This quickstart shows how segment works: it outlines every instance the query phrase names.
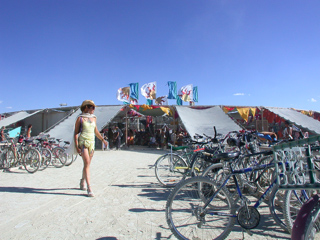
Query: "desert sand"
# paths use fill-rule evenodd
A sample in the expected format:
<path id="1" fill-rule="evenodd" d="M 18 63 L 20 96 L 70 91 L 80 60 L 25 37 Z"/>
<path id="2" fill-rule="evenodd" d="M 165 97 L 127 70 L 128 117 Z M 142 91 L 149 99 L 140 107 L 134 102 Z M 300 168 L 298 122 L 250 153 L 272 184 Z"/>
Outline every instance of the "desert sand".
<path id="1" fill-rule="evenodd" d="M 96 151 L 91 166 L 91 184 L 95 195 L 94 199 L 86 196 L 86 191 L 79 190 L 79 181 L 81 177 L 82 161 L 79 157 L 71 166 L 61 168 L 49 167 L 48 169 L 31 174 L 22 169 L 15 168 L 7 172 L 0 171 L 0 239 L 92 239 L 118 240 L 135 239 L 139 240 L 164 239 L 176 239 L 168 228 L 165 218 L 165 209 L 166 199 L 170 192 L 170 188 L 163 188 L 157 181 L 152 167 L 158 157 L 166 152 L 162 150 L 136 148 L 128 150 L 112 151 Z M 246 233 L 242 233 L 241 228 L 235 227 L 233 232 L 229 235 L 228 239 L 265 239 L 290 239 L 290 235 L 286 233 L 275 224 L 266 206 L 258 209 L 261 214 L 261 221 L 259 227 L 251 231 L 255 234 L 251 237 Z"/>

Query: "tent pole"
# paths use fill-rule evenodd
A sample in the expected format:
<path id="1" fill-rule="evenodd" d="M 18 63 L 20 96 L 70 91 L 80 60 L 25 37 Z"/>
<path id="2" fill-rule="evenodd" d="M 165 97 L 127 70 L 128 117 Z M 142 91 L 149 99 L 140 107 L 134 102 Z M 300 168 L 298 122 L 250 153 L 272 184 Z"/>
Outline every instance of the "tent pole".
<path id="1" fill-rule="evenodd" d="M 262 128 L 261 128 L 263 132 L 264 130 L 264 123 L 263 114 L 263 110 L 264 110 L 262 106 L 261 113 L 262 111 L 261 116 L 262 122 L 261 120 L 262 124 Z"/>

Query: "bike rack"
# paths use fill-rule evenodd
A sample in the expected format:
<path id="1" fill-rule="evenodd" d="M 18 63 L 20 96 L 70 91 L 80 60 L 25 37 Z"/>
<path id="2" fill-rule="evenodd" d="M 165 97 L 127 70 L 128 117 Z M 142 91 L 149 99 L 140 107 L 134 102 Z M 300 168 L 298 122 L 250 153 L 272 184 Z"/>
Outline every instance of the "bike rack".
<path id="1" fill-rule="evenodd" d="M 273 146 L 272 148 L 276 164 L 276 168 L 277 182 L 279 184 L 279 188 L 287 190 L 296 189 L 320 189 L 320 182 L 316 182 L 315 177 L 315 168 L 312 160 L 314 157 L 312 154 L 311 146 L 310 145 L 320 141 L 320 135 L 316 135 L 311 137 L 304 139 L 293 141 L 288 142 Z"/>

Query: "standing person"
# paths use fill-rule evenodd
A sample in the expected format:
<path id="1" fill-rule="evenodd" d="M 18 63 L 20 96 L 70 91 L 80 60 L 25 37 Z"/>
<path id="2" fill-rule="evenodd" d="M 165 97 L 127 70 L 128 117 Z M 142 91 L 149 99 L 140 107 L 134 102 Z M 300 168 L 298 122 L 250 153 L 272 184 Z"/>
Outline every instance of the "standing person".
<path id="1" fill-rule="evenodd" d="M 121 143 L 121 139 L 122 133 L 118 126 L 115 127 L 114 136 L 116 146 L 116 150 L 120 150 Z"/>
<path id="2" fill-rule="evenodd" d="M 290 122 L 286 120 L 285 123 L 285 128 L 283 132 L 283 138 L 286 139 L 292 140 L 293 139 L 292 134 L 292 127 L 290 126 Z"/>
<path id="3" fill-rule="evenodd" d="M 114 144 L 113 143 L 113 138 L 114 140 L 113 133 L 113 132 L 111 128 L 109 126 L 108 131 L 108 135 L 109 149 L 111 150 L 112 149 Z"/>
<path id="4" fill-rule="evenodd" d="M 5 141 L 6 140 L 5 133 L 4 132 L 5 128 L 4 125 L 1 129 L 0 138 L 0 142 Z"/>
<path id="5" fill-rule="evenodd" d="M 29 124 L 28 127 L 26 136 L 27 138 L 31 138 L 32 126 L 32 124 Z"/>
<path id="6" fill-rule="evenodd" d="M 96 117 L 97 116 L 93 115 L 96 106 L 92 100 L 84 100 L 80 108 L 82 112 L 78 117 L 75 124 L 74 139 L 75 146 L 77 151 L 82 158 L 84 164 L 82 173 L 82 177 L 80 181 L 80 190 L 86 190 L 85 185 L 85 181 L 87 184 L 87 189 L 88 197 L 94 197 L 93 191 L 92 191 L 90 183 L 90 164 L 94 153 L 95 141 L 95 135 L 107 146 L 108 143 L 105 141 L 99 132 L 96 125 Z"/>

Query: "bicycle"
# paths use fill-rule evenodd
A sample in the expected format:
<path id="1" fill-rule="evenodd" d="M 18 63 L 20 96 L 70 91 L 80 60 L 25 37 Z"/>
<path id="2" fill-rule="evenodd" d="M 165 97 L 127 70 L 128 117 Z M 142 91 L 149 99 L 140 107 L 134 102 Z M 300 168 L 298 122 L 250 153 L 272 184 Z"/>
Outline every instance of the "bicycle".
<path id="1" fill-rule="evenodd" d="M 17 143 L 15 146 L 12 142 L 11 146 L 12 147 L 8 149 L 6 153 L 6 158 L 9 163 L 10 163 L 10 167 L 22 165 L 29 173 L 34 173 L 39 169 L 41 161 L 41 155 L 39 151 L 31 146 L 33 140 L 24 139 L 21 143 Z"/>
<path id="2" fill-rule="evenodd" d="M 274 178 L 274 180 L 252 207 L 248 206 L 251 202 L 248 198 L 243 195 L 236 175 L 262 170 L 266 168 L 274 167 L 276 163 L 272 162 L 268 164 L 259 165 L 247 168 L 234 170 L 229 163 L 229 174 L 224 178 L 222 183 L 217 182 L 210 178 L 201 176 L 188 179 L 179 183 L 169 195 L 166 206 L 166 218 L 170 229 L 178 239 L 225 239 L 230 233 L 237 219 L 239 224 L 243 230 L 251 234 L 250 229 L 257 227 L 260 221 L 260 215 L 257 209 L 261 204 L 269 193 L 274 194 L 269 196 L 269 202 L 272 202 L 275 197 L 278 178 Z M 217 160 L 230 162 L 235 160 L 240 156 L 240 152 L 231 152 L 227 153 L 221 153 L 214 156 Z M 240 201 L 240 208 L 237 209 L 237 205 L 226 186 L 232 177 L 235 186 L 236 192 Z M 274 219 L 284 227 L 284 224 L 274 209 L 275 205 L 271 203 L 269 205 L 270 212 Z"/>
<path id="3" fill-rule="evenodd" d="M 158 158 L 155 164 L 155 174 L 158 181 L 165 187 L 173 187 L 180 181 L 188 176 L 192 176 L 199 175 L 201 171 L 207 167 L 207 163 L 209 160 L 205 156 L 200 154 L 205 150 L 214 153 L 222 150 L 217 147 L 208 147 L 206 148 L 202 146 L 209 145 L 217 142 L 216 137 L 210 137 L 206 136 L 205 140 L 201 142 L 192 140 L 188 140 L 188 146 L 176 147 L 170 144 L 171 151 L 168 153 Z M 182 150 L 182 153 L 178 154 L 177 151 Z M 199 135 L 195 138 L 200 139 Z"/>

